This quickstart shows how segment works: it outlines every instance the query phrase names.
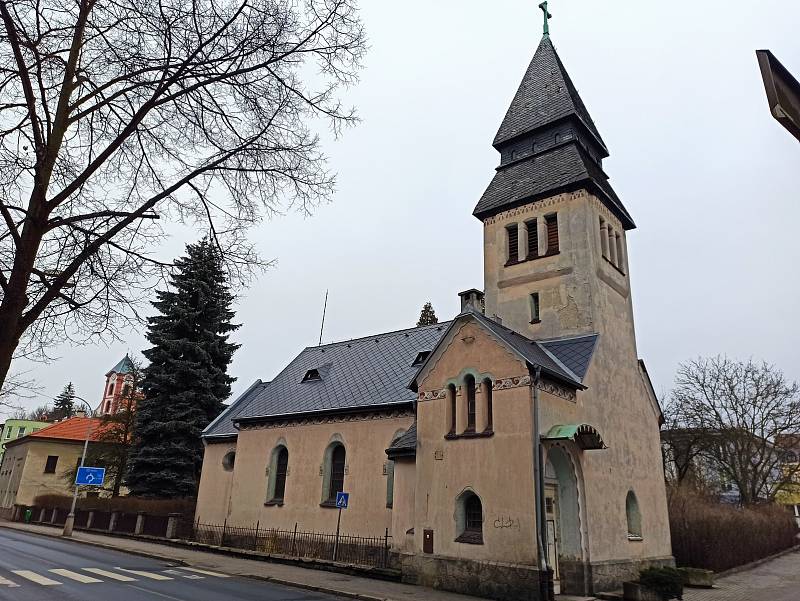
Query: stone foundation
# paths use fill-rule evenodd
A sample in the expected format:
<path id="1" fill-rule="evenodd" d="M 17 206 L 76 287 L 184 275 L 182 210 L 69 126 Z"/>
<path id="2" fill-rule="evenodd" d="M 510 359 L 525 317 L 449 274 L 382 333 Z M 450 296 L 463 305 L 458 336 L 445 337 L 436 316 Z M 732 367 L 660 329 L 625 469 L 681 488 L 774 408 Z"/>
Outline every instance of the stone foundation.
<path id="1" fill-rule="evenodd" d="M 428 555 L 405 554 L 399 554 L 399 561 L 403 582 L 425 586 L 459 593 L 505 601 L 540 601 L 538 590 L 539 584 L 539 570 L 534 566 L 469 560 Z"/>
<path id="2" fill-rule="evenodd" d="M 592 593 L 617 590 L 622 588 L 622 583 L 626 581 L 633 581 L 638 580 L 640 570 L 650 567 L 675 567 L 675 562 L 672 556 L 625 560 L 613 560 L 597 562 L 592 562 L 589 567 L 593 589 Z"/>

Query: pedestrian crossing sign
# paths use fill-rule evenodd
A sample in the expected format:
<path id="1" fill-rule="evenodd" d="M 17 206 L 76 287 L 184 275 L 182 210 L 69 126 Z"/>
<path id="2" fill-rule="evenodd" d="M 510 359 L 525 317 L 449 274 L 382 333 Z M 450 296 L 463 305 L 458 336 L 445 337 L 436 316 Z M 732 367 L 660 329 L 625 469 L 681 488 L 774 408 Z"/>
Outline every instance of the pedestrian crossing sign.
<path id="1" fill-rule="evenodd" d="M 336 507 L 340 509 L 345 509 L 348 507 L 349 499 L 349 493 L 341 492 L 337 492 L 336 499 Z"/>

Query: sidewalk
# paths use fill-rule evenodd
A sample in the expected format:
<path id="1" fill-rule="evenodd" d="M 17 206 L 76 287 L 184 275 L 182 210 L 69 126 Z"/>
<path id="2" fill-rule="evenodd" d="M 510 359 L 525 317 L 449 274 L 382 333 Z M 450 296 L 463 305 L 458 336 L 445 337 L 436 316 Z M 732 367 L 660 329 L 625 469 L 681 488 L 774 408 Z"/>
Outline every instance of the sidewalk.
<path id="1" fill-rule="evenodd" d="M 72 537 L 75 541 L 179 564 L 212 570 L 232 575 L 254 578 L 304 589 L 366 601 L 475 601 L 479 598 L 422 587 L 361 577 L 310 569 L 289 565 L 240 558 L 140 540 L 75 531 Z M 59 537 L 62 529 L 46 526 L 38 526 L 0 520 L 0 527 L 53 537 Z"/>

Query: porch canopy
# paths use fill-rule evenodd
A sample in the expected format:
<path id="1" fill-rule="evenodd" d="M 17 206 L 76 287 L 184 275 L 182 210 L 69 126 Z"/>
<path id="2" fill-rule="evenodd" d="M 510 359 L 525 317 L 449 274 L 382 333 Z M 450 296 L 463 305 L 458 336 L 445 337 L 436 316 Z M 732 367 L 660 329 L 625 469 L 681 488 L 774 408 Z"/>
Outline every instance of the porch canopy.
<path id="1" fill-rule="evenodd" d="M 542 441 L 568 440 L 573 442 L 580 448 L 584 450 L 598 450 L 607 448 L 601 436 L 594 426 L 587 424 L 567 424 L 565 425 L 556 425 L 550 428 L 546 435 L 542 437 Z"/>

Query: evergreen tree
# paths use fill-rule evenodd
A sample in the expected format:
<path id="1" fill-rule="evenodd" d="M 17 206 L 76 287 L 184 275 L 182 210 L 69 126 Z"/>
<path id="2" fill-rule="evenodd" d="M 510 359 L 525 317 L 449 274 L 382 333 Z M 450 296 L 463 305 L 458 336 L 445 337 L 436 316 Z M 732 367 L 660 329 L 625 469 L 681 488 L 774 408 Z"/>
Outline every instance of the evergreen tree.
<path id="1" fill-rule="evenodd" d="M 56 419 L 66 419 L 72 417 L 74 413 L 74 407 L 75 391 L 72 383 L 70 381 L 63 389 L 61 393 L 54 399 L 53 408 L 53 414 Z"/>
<path id="2" fill-rule="evenodd" d="M 144 370 L 142 386 L 143 398 L 138 401 L 135 415 L 134 440 L 128 465 L 127 485 L 133 495 L 164 498 L 192 497 L 196 494 L 203 457 L 202 431 L 224 408 L 223 402 L 230 394 L 233 379 L 226 372 L 238 345 L 228 341 L 229 335 L 240 326 L 230 323 L 235 313 L 230 309 L 234 298 L 229 288 L 220 253 L 207 238 L 199 242 L 187 246 L 187 255 L 176 261 L 177 272 L 172 276 L 170 290 L 157 292 L 157 300 L 153 304 L 160 314 L 149 318 L 147 339 L 153 346 L 143 353 L 150 363 Z"/>
<path id="3" fill-rule="evenodd" d="M 421 311 L 419 319 L 417 323 L 417 327 L 438 324 L 438 319 L 435 314 L 431 301 L 427 301 L 424 305 Z"/>

